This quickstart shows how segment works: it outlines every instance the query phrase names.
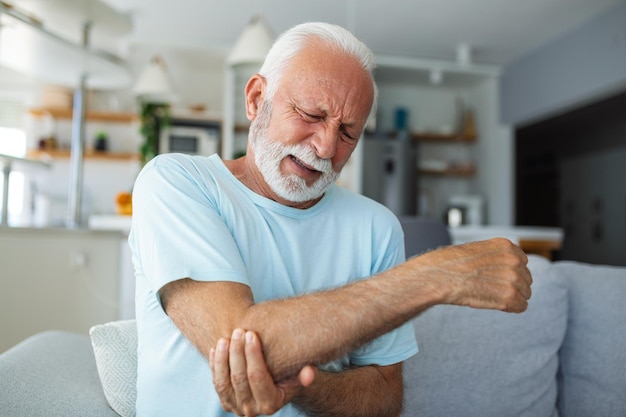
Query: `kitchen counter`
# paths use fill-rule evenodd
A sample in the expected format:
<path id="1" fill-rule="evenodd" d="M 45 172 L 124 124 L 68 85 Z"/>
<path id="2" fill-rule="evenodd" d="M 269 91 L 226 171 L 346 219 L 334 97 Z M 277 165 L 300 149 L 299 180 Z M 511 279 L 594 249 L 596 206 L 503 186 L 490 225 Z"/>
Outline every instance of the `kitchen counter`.
<path id="1" fill-rule="evenodd" d="M 559 228 L 531 226 L 469 226 L 450 227 L 449 229 L 453 243 L 458 244 L 474 241 L 484 240 L 496 237 L 501 237 L 506 238 L 518 245 L 527 253 L 537 254 L 552 259 L 552 252 L 561 248 L 563 237 L 563 230 Z"/>
<path id="2" fill-rule="evenodd" d="M 120 296 L 121 304 L 120 315 L 121 319 L 130 319 L 135 317 L 134 305 L 135 289 L 135 283 L 134 268 L 132 262 L 132 258 L 128 241 L 128 235 L 130 232 L 132 216 L 110 214 L 112 215 L 93 215 L 89 217 L 88 224 L 89 229 L 96 231 L 106 231 L 119 233 L 121 237 L 120 248 Z"/>
<path id="3" fill-rule="evenodd" d="M 0 235 L 5 236 L 41 236 L 54 238 L 54 236 L 91 236 L 95 237 L 100 236 L 104 237 L 111 236 L 119 236 L 121 229 L 111 228 L 84 228 L 86 227 L 73 228 L 48 226 L 42 227 L 28 227 L 18 226 L 4 227 L 0 227 Z"/>
<path id="4" fill-rule="evenodd" d="M 91 230 L 109 230 L 120 231 L 126 234 L 130 232 L 132 216 L 110 214 L 112 215 L 93 215 L 89 217 L 88 226 Z"/>

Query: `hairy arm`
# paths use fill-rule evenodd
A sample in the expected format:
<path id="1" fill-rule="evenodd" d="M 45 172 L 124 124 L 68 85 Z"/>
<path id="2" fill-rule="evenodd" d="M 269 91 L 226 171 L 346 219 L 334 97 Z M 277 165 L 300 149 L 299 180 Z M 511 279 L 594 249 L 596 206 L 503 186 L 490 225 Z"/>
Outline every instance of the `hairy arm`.
<path id="1" fill-rule="evenodd" d="M 300 395 L 293 398 L 292 403 L 307 413 L 307 415 L 318 417 L 341 417 L 349 415 L 357 417 L 398 416 L 402 410 L 403 387 L 402 383 L 402 363 L 393 365 L 381 367 L 376 365 L 354 368 L 339 373 L 323 372 L 318 372 L 314 383 L 302 391 Z"/>
<path id="2" fill-rule="evenodd" d="M 198 282 L 186 278 L 167 284 L 160 292 L 164 309 L 185 336 L 209 359 L 211 350 L 220 338 L 229 338 L 235 328 L 251 330 L 262 340 L 265 359 L 270 372 L 277 381 L 292 377 L 306 365 L 325 363 L 341 356 L 361 345 L 393 329 L 435 304 L 453 304 L 520 312 L 525 310 L 530 293 L 531 277 L 525 266 L 527 259 L 521 250 L 504 239 L 493 240 L 443 248 L 412 259 L 383 273 L 336 289 L 285 299 L 256 303 L 249 288 L 241 284 L 226 282 Z"/>

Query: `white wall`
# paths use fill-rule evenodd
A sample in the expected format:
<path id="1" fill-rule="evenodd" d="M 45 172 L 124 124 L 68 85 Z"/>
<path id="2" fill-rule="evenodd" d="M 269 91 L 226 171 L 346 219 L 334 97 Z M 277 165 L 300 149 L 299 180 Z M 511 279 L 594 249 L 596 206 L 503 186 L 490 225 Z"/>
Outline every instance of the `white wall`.
<path id="1" fill-rule="evenodd" d="M 141 72 L 154 56 L 159 56 L 163 58 L 175 93 L 178 97 L 177 101 L 173 103 L 173 107 L 185 109 L 192 105 L 200 104 L 205 106 L 208 111 L 223 112 L 224 78 L 224 69 L 226 53 L 219 49 L 177 48 L 164 45 L 134 44 L 129 47 L 127 60 L 135 77 L 139 77 Z"/>
<path id="2" fill-rule="evenodd" d="M 485 210 L 489 225 L 514 225 L 514 168 L 514 149 L 512 127 L 500 124 L 498 79 L 490 77 L 476 87 L 471 91 L 472 101 L 478 110 L 476 114 L 479 130 L 479 139 L 476 144 L 475 150 L 478 163 L 478 170 L 472 186 L 473 192 L 485 197 Z"/>
<path id="3" fill-rule="evenodd" d="M 519 126 L 565 111 L 574 106 L 604 97 L 614 92 L 626 90 L 626 8 L 626 4 L 621 4 L 612 10 L 552 43 L 522 58 L 506 67 L 502 77 L 501 89 L 502 99 L 502 120 L 509 124 Z"/>
<path id="4" fill-rule="evenodd" d="M 0 353 L 27 337 L 44 330 L 63 330 L 87 334 L 91 326 L 118 319 L 120 315 L 120 233 L 94 232 L 65 230 L 0 228 L 0 344 Z"/>

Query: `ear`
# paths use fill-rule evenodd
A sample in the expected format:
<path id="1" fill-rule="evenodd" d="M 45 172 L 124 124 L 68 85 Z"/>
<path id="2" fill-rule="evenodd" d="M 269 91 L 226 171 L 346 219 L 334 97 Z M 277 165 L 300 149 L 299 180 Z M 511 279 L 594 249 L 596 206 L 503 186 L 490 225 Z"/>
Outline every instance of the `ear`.
<path id="1" fill-rule="evenodd" d="M 246 117 L 251 121 L 255 119 L 260 105 L 265 98 L 266 79 L 262 76 L 258 74 L 254 74 L 248 81 L 245 88 Z"/>

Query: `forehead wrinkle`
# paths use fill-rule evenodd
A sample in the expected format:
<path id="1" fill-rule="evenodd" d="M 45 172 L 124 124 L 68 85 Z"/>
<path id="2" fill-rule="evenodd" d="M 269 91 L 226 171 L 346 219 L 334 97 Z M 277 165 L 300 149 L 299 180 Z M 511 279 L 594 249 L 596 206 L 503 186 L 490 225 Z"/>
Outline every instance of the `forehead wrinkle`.
<path id="1" fill-rule="evenodd" d="M 319 98 L 311 97 L 304 97 L 301 101 L 305 105 L 309 98 L 313 102 L 315 107 L 325 114 L 334 119 L 341 117 L 340 123 L 346 126 L 353 126 L 356 122 L 356 118 L 354 115 L 350 116 L 348 112 L 355 112 L 356 106 L 352 105 L 346 100 L 337 102 L 336 100 L 327 96 L 322 92 L 323 96 Z M 328 88 L 332 95 L 337 89 L 338 80 L 325 77 L 318 77 L 318 80 L 322 83 L 322 88 Z"/>
<path id="2" fill-rule="evenodd" d="M 347 127 L 356 127 L 360 122 L 358 101 L 354 98 L 362 98 L 363 91 L 354 91 L 364 87 L 362 84 L 365 79 L 371 81 L 371 75 L 352 57 L 327 45 L 318 43 L 316 39 L 306 46 L 289 64 L 279 83 L 291 83 L 290 93 L 293 104 L 297 106 L 314 106 L 328 116 L 334 119 L 341 117 L 340 123 Z M 330 60 L 336 63 L 340 59 L 344 67 L 343 71 L 351 70 L 364 71 L 360 74 L 348 77 L 345 72 L 343 77 L 336 74 L 326 72 L 327 65 Z M 297 85 L 301 83 L 306 84 L 307 82 L 317 87 L 308 94 L 303 94 Z M 365 76 L 364 80 L 360 79 L 361 75 Z M 369 83 L 365 88 L 369 88 Z"/>

